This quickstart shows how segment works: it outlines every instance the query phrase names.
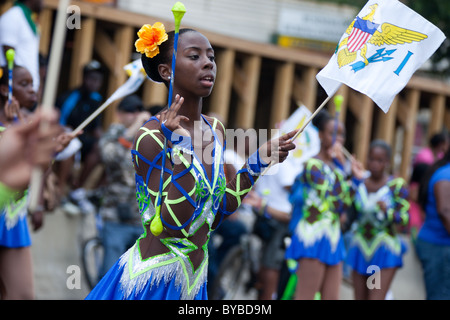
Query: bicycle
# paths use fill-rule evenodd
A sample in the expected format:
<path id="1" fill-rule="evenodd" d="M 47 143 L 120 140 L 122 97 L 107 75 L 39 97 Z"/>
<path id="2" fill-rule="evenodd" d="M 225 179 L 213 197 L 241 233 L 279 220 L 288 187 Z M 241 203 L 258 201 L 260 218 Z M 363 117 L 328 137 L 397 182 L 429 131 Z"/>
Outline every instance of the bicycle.
<path id="1" fill-rule="evenodd" d="M 257 274 L 259 267 L 259 249 L 256 248 L 258 239 L 256 237 L 253 233 L 243 235 L 239 244 L 231 248 L 220 265 L 216 276 L 213 282 L 212 293 L 210 299 L 215 300 L 234 300 L 239 294 L 244 295 L 249 295 L 251 290 L 256 282 Z"/>
<path id="2" fill-rule="evenodd" d="M 95 189 L 88 198 L 93 202 L 97 210 L 96 209 L 95 219 L 96 233 L 93 237 L 86 240 L 82 243 L 81 257 L 83 269 L 86 279 L 86 281 L 91 290 L 98 283 L 99 279 L 100 268 L 102 267 L 104 255 L 104 248 L 103 243 L 101 238 L 101 234 L 103 226 L 103 222 L 98 209 L 100 207 L 101 199 L 101 191 Z"/>

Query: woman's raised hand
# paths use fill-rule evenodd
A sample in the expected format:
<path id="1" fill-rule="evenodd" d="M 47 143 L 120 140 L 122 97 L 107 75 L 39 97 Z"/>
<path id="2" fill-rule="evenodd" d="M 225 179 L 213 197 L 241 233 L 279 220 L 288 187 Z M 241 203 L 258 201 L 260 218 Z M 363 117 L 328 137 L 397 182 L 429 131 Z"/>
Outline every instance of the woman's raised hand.
<path id="1" fill-rule="evenodd" d="M 181 126 L 181 121 L 185 121 L 185 122 L 189 121 L 189 117 L 177 114 L 184 101 L 184 97 L 181 97 L 177 94 L 175 97 L 174 101 L 168 110 L 163 111 L 160 116 L 160 120 L 161 126 L 163 123 L 165 127 L 174 133 L 179 135 L 191 137 L 189 131 L 185 129 Z"/>

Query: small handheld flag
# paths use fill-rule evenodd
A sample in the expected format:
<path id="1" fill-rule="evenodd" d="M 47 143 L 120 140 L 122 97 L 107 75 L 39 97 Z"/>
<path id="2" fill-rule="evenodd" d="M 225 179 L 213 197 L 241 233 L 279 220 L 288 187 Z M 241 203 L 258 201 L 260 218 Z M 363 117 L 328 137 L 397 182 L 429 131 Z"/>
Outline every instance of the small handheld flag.
<path id="1" fill-rule="evenodd" d="M 317 74 L 316 78 L 329 96 L 333 96 L 342 83 L 368 96 L 386 113 L 389 109 L 395 96 L 402 90 L 414 73 L 438 48 L 445 39 L 445 35 L 435 26 L 405 5 L 396 0 L 369 0 L 347 29 L 341 38 L 335 52 L 325 67 Z"/>

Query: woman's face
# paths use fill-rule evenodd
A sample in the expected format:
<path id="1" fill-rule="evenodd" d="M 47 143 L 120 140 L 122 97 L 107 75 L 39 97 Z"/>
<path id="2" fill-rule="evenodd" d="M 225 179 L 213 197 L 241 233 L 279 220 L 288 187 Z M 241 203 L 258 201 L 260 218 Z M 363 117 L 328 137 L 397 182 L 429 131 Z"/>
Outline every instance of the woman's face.
<path id="1" fill-rule="evenodd" d="M 323 132 L 319 132 L 320 140 L 321 138 L 322 148 L 325 149 L 325 150 L 331 148 L 333 144 L 333 142 L 337 142 L 343 145 L 345 141 L 345 129 L 342 123 L 340 122 L 337 123 L 337 129 L 336 126 L 336 119 L 335 121 L 334 119 L 329 121 L 325 124 Z"/>
<path id="2" fill-rule="evenodd" d="M 196 32 L 186 32 L 179 36 L 175 76 L 175 82 L 176 90 L 181 96 L 185 97 L 191 94 L 201 97 L 209 96 L 212 90 L 216 76 L 216 66 L 214 52 L 208 39 L 200 33 Z"/>
<path id="3" fill-rule="evenodd" d="M 368 158 L 367 161 L 367 167 L 373 177 L 377 178 L 382 176 L 389 165 L 389 158 L 387 153 L 385 149 L 381 147 L 373 147 L 369 152 Z"/>
<path id="4" fill-rule="evenodd" d="M 21 68 L 15 68 L 13 72 L 13 95 L 18 101 L 21 107 L 29 109 L 33 108 L 37 102 L 37 95 L 33 88 L 33 81 L 32 77 L 30 73 L 27 69 L 19 67 Z"/>

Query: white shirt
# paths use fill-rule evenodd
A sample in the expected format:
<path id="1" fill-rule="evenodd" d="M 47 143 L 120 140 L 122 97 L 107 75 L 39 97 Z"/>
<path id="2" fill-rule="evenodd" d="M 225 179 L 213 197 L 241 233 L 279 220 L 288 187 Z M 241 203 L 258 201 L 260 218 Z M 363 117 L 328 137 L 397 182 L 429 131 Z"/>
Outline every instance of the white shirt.
<path id="1" fill-rule="evenodd" d="M 295 179 L 296 175 L 290 166 L 283 162 L 272 167 L 269 172 L 258 179 L 255 185 L 255 189 L 260 195 L 266 199 L 268 206 L 283 212 L 290 214 L 292 209 L 292 205 L 289 201 L 289 192 L 288 187 L 291 186 Z"/>
<path id="2" fill-rule="evenodd" d="M 2 15 L 0 17 L 0 65 L 2 66 L 7 65 L 6 56 L 5 58 L 3 46 L 9 46 L 15 48 L 15 65 L 18 65 L 27 68 L 31 74 L 33 79 L 33 87 L 37 93 L 39 86 L 40 79 L 39 74 L 39 35 L 35 34 L 31 28 L 21 8 L 17 6 L 13 6 Z"/>

